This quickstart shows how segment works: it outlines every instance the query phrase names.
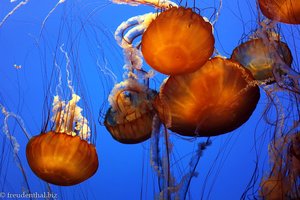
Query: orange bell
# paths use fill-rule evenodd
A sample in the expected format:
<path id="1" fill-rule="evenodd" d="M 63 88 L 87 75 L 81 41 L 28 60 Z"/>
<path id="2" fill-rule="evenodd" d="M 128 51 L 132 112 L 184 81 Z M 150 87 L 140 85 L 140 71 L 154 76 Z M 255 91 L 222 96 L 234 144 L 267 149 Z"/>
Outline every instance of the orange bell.
<path id="1" fill-rule="evenodd" d="M 78 136 L 73 136 L 62 133 L 57 133 L 50 131 L 31 138 L 26 148 L 26 154 L 29 165 L 34 173 L 40 178 L 47 182 L 57 185 L 66 186 L 74 185 L 82 182 L 92 176 L 98 170 L 98 157 L 94 145 L 90 144 L 85 140 L 83 140 Z"/>
<path id="2" fill-rule="evenodd" d="M 292 62 L 292 56 L 290 50 L 286 44 L 282 42 L 276 41 L 273 42 L 275 48 L 270 48 L 270 45 L 266 45 L 261 37 L 260 39 L 252 39 L 240 45 L 234 49 L 232 54 L 231 59 L 238 62 L 251 71 L 252 74 L 256 80 L 262 81 L 267 80 L 274 81 L 273 70 L 274 67 L 280 65 L 281 62 L 285 63 L 286 65 L 291 66 Z M 281 60 L 277 60 L 273 55 L 276 53 Z"/>
<path id="3" fill-rule="evenodd" d="M 212 25 L 202 17 L 189 9 L 181 7 L 173 7 L 163 12 L 154 20 L 151 23 L 144 33 L 142 37 L 141 49 L 145 60 L 152 68 L 164 74 L 172 75 L 193 72 L 203 65 L 212 55 L 214 48 L 214 38 L 212 32 Z"/>
<path id="4" fill-rule="evenodd" d="M 256 85 L 250 72 L 239 64 L 233 61 L 217 57 L 210 60 L 202 67 L 193 73 L 174 76 L 170 76 L 162 87 L 158 96 L 155 100 L 155 106 L 158 112 L 160 118 L 170 130 L 185 136 L 213 136 L 223 134 L 231 131 L 242 125 L 250 117 L 256 106 L 260 96 L 259 89 Z"/>

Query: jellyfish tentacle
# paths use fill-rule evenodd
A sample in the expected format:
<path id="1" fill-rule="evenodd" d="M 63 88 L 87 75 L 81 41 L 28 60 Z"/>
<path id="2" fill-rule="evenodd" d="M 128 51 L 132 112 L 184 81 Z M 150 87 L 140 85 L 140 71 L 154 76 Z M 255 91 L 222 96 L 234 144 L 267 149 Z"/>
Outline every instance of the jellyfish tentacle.
<path id="1" fill-rule="evenodd" d="M 96 64 L 100 70 L 102 72 L 109 77 L 110 77 L 114 85 L 117 84 L 117 79 L 116 75 L 112 72 L 112 70 L 107 67 L 107 60 L 104 58 L 103 57 L 104 63 L 102 64 L 99 63 L 99 59 L 97 59 Z"/>
<path id="2" fill-rule="evenodd" d="M 20 170 L 24 179 L 26 187 L 27 192 L 31 194 L 27 176 L 18 153 L 19 151 L 20 146 L 15 136 L 12 135 L 9 130 L 8 123 L 8 119 L 12 117 L 13 118 L 15 119 L 17 123 L 20 127 L 28 140 L 30 140 L 31 136 L 30 135 L 27 131 L 24 123 L 21 117 L 12 112 L 6 110 L 6 109 L 0 102 L 0 107 L 1 111 L 4 116 L 4 125 L 2 128 L 2 130 L 10 142 L 11 145 L 13 149 L 14 161 L 15 159 L 16 164 Z"/>
<path id="3" fill-rule="evenodd" d="M 55 88 L 56 95 L 61 96 L 63 94 L 62 83 L 62 76 L 60 67 L 55 59 L 54 65 L 57 71 L 58 77 L 58 82 Z"/>
<path id="4" fill-rule="evenodd" d="M 67 84 L 71 92 L 71 94 L 75 94 L 74 87 L 73 89 L 72 82 L 72 76 L 71 72 L 70 59 L 68 53 L 68 52 L 63 49 L 64 45 L 63 43 L 60 47 L 60 51 L 64 54 L 66 62 L 65 68 L 66 72 Z"/>
<path id="5" fill-rule="evenodd" d="M 44 19 L 41 26 L 40 33 L 40 37 L 42 36 L 42 32 L 47 21 L 51 14 L 55 11 L 58 6 L 66 1 L 67 0 L 59 0 L 55 5 L 49 12 L 47 15 Z"/>
<path id="6" fill-rule="evenodd" d="M 177 4 L 174 2 L 167 0 L 112 0 L 113 3 L 120 4 L 127 4 L 133 6 L 143 5 L 147 5 L 152 6 L 157 9 L 166 9 L 172 6 L 175 7 L 177 7 Z"/>
<path id="7" fill-rule="evenodd" d="M 257 33 L 259 37 L 261 37 L 265 45 L 268 46 L 270 53 L 270 57 L 276 61 L 272 70 L 275 79 L 278 85 L 283 88 L 295 93 L 300 94 L 300 72 L 295 71 L 294 69 L 285 63 L 284 58 L 285 57 L 280 56 L 278 51 L 276 49 L 276 41 L 280 41 L 280 37 L 279 34 L 275 34 L 275 38 L 274 36 L 274 32 L 270 33 L 270 29 L 274 27 L 276 23 L 274 22 L 267 24 L 265 22 L 261 22 L 260 27 L 261 25 L 261 28 Z M 286 83 L 287 81 L 291 81 L 291 85 L 289 86 L 288 87 Z"/>
<path id="8" fill-rule="evenodd" d="M 17 10 L 25 5 L 29 2 L 29 0 L 26 0 L 22 1 L 18 4 L 4 17 L 0 23 L 0 29 L 3 25 L 11 15 L 13 15 Z"/>
<path id="9" fill-rule="evenodd" d="M 140 51 L 134 46 L 133 42 L 137 37 L 141 36 L 152 20 L 156 17 L 156 13 L 147 13 L 147 14 L 136 16 L 131 18 L 124 22 L 116 29 L 115 34 L 115 38 L 120 47 L 124 49 L 123 50 L 125 55 L 125 62 L 127 63 L 124 67 L 130 71 L 134 69 L 140 70 L 142 66 L 142 57 Z"/>
<path id="10" fill-rule="evenodd" d="M 91 130 L 88 124 L 89 123 L 87 119 L 81 115 L 82 110 L 83 109 L 76 104 L 79 102 L 80 98 L 81 97 L 76 94 L 72 94 L 72 99 L 71 99 L 66 103 L 62 100 L 61 100 L 59 96 L 55 96 L 53 100 L 53 106 L 52 110 L 53 114 L 52 120 L 55 124 L 56 125 L 55 132 L 61 133 L 65 133 L 70 135 L 75 136 L 77 135 L 76 130 L 82 139 L 87 140 L 89 139 Z M 73 126 L 76 125 L 75 127 Z"/>
<path id="11" fill-rule="evenodd" d="M 198 144 L 198 148 L 195 152 L 193 156 L 191 158 L 189 164 L 189 170 L 181 179 L 180 184 L 179 182 L 180 188 L 179 192 L 180 198 L 181 199 L 186 199 L 186 197 L 189 187 L 192 178 L 198 175 L 196 171 L 197 166 L 203 154 L 203 152 L 207 147 L 211 145 L 212 142 L 211 141 L 209 136 L 206 141 Z"/>

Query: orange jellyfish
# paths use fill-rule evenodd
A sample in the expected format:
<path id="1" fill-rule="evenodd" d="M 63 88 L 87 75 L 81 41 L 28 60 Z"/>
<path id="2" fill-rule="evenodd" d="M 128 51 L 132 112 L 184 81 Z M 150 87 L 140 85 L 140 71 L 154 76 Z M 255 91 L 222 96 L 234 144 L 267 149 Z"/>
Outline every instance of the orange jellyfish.
<path id="1" fill-rule="evenodd" d="M 234 49 L 232 54 L 231 59 L 237 61 L 245 67 L 250 70 L 256 80 L 262 81 L 273 82 L 274 80 L 273 72 L 273 68 L 280 66 L 282 61 L 288 66 L 291 66 L 292 62 L 292 56 L 290 50 L 286 44 L 282 42 L 274 40 L 275 41 L 267 41 L 271 43 L 266 44 L 262 38 L 255 38 L 257 39 L 252 39 L 240 45 Z M 276 53 L 282 59 L 279 61 L 272 56 Z M 269 44 L 273 44 L 273 46 Z"/>
<path id="2" fill-rule="evenodd" d="M 236 62 L 218 57 L 210 60 L 203 66 L 195 72 L 188 74 L 174 76 L 170 76 L 162 86 L 159 94 L 155 100 L 155 106 L 158 112 L 160 118 L 169 129 L 182 135 L 189 136 L 213 136 L 229 132 L 237 128 L 247 121 L 256 107 L 258 101 L 260 97 L 259 89 L 249 71 Z"/>
<path id="3" fill-rule="evenodd" d="M 52 119 L 56 125 L 55 130 L 51 130 L 47 132 L 43 132 L 39 135 L 31 138 L 26 148 L 26 154 L 29 165 L 33 172 L 40 178 L 45 181 L 56 185 L 67 186 L 74 185 L 82 182 L 92 176 L 98 170 L 98 159 L 95 146 L 88 141 L 90 137 L 90 129 L 87 123 L 87 119 L 81 116 L 81 108 L 76 105 L 80 98 L 78 95 L 73 94 L 71 99 L 66 105 L 64 101 L 60 100 L 58 96 L 55 96 L 53 106 L 53 110 L 55 114 Z"/>
<path id="4" fill-rule="evenodd" d="M 214 39 L 212 31 L 212 25 L 202 17 L 194 12 L 190 9 L 181 7 L 173 7 L 163 12 L 154 20 L 150 24 L 142 36 L 141 50 L 145 60 L 152 68 L 164 74 L 173 75 L 193 72 L 203 65 L 212 55 L 214 48 Z"/>
<path id="5" fill-rule="evenodd" d="M 111 106 L 107 111 L 104 124 L 114 139 L 122 143 L 127 144 L 133 144 L 143 142 L 151 137 L 153 116 L 154 116 L 154 111 L 152 107 L 152 103 L 155 96 L 156 96 L 156 92 L 140 84 L 134 79 L 128 79 L 115 86 L 109 98 Z"/>
<path id="6" fill-rule="evenodd" d="M 292 24 L 300 24 L 300 1 L 298 0 L 258 0 L 259 5 L 262 12 L 265 16 L 272 20 L 274 20 L 285 23 Z"/>

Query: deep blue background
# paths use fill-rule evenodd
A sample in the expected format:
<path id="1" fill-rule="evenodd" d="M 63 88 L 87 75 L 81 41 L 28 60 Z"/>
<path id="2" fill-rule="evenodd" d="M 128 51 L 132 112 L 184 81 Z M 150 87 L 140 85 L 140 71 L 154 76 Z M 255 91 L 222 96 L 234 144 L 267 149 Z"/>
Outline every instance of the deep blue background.
<path id="1" fill-rule="evenodd" d="M 54 93 L 57 77 L 50 74 L 53 70 L 55 55 L 63 73 L 65 64 L 64 57 L 56 48 L 64 44 L 68 53 L 74 53 L 72 64 L 75 88 L 86 101 L 84 107 L 88 107 L 91 112 L 92 124 L 96 126 L 97 133 L 96 146 L 99 157 L 100 165 L 96 174 L 84 183 L 73 187 L 61 187 L 51 186 L 60 199 L 64 197 L 68 199 L 153 199 L 157 192 L 157 180 L 150 163 L 150 145 L 148 141 L 135 145 L 126 145 L 116 142 L 98 121 L 99 115 L 103 114 L 108 106 L 107 97 L 115 82 L 97 66 L 97 59 L 102 67 L 106 66 L 116 75 L 118 83 L 122 78 L 124 61 L 121 48 L 117 45 L 113 37 L 113 33 L 119 24 L 133 16 L 156 11 L 152 8 L 145 6 L 116 5 L 108 1 L 82 0 L 67 0 L 56 9 L 47 21 L 41 33 L 41 25 L 47 14 L 55 5 L 57 1 L 43 0 L 30 0 L 27 4 L 12 15 L 0 29 L 0 101 L 8 110 L 17 114 L 24 120 L 25 127 L 32 136 L 40 133 L 45 123 L 48 109 L 45 103 L 50 105 Z M 269 128 L 261 118 L 266 102 L 266 97 L 262 90 L 261 98 L 255 111 L 249 121 L 235 131 L 212 139 L 212 145 L 204 152 L 197 169 L 199 176 L 192 181 L 189 195 L 190 199 L 200 199 L 201 195 L 205 199 L 239 199 L 250 180 L 256 164 L 260 160 L 259 176 L 263 175 L 263 168 L 268 167 L 266 160 Z M 224 0 L 218 21 L 213 28 L 216 39 L 216 48 L 221 55 L 229 57 L 231 52 L 246 34 L 250 34 L 257 26 L 257 12 L 254 0 Z M 25 184 L 20 171 L 14 160 L 11 146 L 2 134 L 0 138 L 1 142 L 2 155 L 0 173 L 0 191 L 15 193 L 21 193 Z M 19 155 L 27 176 L 31 192 L 45 192 L 45 184 L 36 177 L 28 166 L 25 156 L 25 151 L 27 140 L 22 131 L 13 119 L 9 119 L 10 132 L 16 137 L 20 145 Z M 197 143 L 206 139 L 190 140 L 171 134 L 171 140 L 174 144 L 172 159 L 177 161 L 174 165 L 174 170 L 186 169 L 190 158 L 195 150 Z M 203 10 L 203 15 L 209 18 L 218 7 L 219 1 L 196 1 L 196 6 Z M 0 20 L 18 3 L 11 3 L 6 0 L 0 2 Z M 151 82 L 151 86 L 158 90 L 163 77 L 157 74 Z M 3 116 L 0 115 L 0 125 L 3 125 Z M 15 69 L 14 64 L 21 65 L 20 69 Z M 49 85 L 53 90 L 48 94 Z M 174 175 L 179 179 L 180 172 Z M 69 48 L 73 42 L 74 49 Z"/>

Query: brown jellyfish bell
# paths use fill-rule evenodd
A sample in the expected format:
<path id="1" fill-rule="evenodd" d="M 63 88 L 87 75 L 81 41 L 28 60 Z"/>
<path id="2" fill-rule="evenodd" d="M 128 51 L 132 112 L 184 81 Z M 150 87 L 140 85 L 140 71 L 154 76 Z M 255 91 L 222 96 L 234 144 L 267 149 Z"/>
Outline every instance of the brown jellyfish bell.
<path id="1" fill-rule="evenodd" d="M 71 186 L 82 182 L 91 177 L 98 170 L 98 158 L 94 144 L 89 143 L 90 135 L 90 130 L 87 119 L 81 115 L 82 109 L 76 105 L 80 98 L 80 97 L 73 93 L 71 100 L 67 104 L 63 101 L 60 100 L 58 96 L 54 96 L 53 107 L 53 112 L 54 114 L 52 119 L 56 125 L 55 130 L 51 130 L 47 132 L 43 132 L 36 136 L 31 138 L 26 147 L 26 156 L 30 167 L 37 176 L 46 182 L 62 186 Z"/>
<path id="2" fill-rule="evenodd" d="M 162 122 L 171 130 L 179 134 L 186 136 L 213 136 L 223 134 L 231 131 L 237 128 L 247 121 L 256 107 L 260 96 L 259 89 L 254 80 L 250 72 L 239 64 L 233 61 L 219 57 L 210 60 L 198 70 L 192 73 L 182 75 L 170 76 L 162 86 L 159 94 L 155 100 L 155 107 Z"/>
<path id="3" fill-rule="evenodd" d="M 298 0 L 258 0 L 259 5 L 261 10 L 264 15 L 270 19 L 289 24 L 300 24 L 300 1 Z"/>
<path id="4" fill-rule="evenodd" d="M 130 78 L 116 85 L 112 91 L 109 99 L 111 107 L 108 110 L 105 117 L 105 126 L 115 140 L 125 144 L 133 144 L 143 142 L 151 137 L 153 116 L 154 116 L 154 111 L 152 105 L 153 100 L 156 95 L 156 92 L 139 83 L 135 80 Z"/>
<path id="5" fill-rule="evenodd" d="M 291 52 L 288 46 L 284 43 L 273 38 L 268 38 L 264 39 L 260 38 L 254 38 L 240 45 L 234 49 L 232 54 L 231 59 L 238 62 L 245 67 L 250 70 L 255 80 L 262 81 L 269 83 L 273 83 L 275 80 L 273 74 L 273 69 L 280 66 L 283 63 L 290 67 L 292 63 L 292 57 Z"/>
<path id="6" fill-rule="evenodd" d="M 142 36 L 141 50 L 145 60 L 151 67 L 161 73 L 169 75 L 173 75 L 193 72 L 203 65 L 211 56 L 214 50 L 214 37 L 212 31 L 212 25 L 201 16 L 197 14 L 190 9 L 181 7 L 173 7 L 158 15 L 157 18 L 152 21 Z"/>

